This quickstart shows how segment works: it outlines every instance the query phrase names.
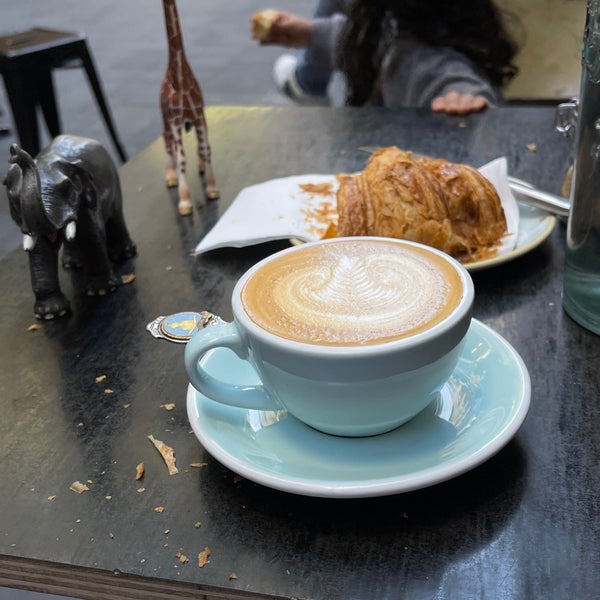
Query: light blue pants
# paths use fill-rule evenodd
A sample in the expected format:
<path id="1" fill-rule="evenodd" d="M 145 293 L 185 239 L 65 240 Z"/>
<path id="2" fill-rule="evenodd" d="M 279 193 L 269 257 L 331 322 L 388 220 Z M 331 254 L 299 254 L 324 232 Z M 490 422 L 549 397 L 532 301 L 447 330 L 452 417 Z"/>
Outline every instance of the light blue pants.
<path id="1" fill-rule="evenodd" d="M 329 68 L 314 64 L 314 60 L 310 48 L 300 51 L 295 73 L 297 81 L 303 91 L 312 96 L 326 96 L 327 88 L 331 76 L 331 72 Z M 337 12 L 344 12 L 347 3 L 342 0 L 318 0 L 313 17 L 325 17 L 330 16 Z"/>

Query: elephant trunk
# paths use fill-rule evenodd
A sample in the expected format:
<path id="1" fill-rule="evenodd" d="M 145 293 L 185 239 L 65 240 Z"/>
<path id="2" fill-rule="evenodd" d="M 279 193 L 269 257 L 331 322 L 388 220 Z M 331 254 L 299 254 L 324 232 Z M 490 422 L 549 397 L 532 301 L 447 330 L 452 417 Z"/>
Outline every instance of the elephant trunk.
<path id="1" fill-rule="evenodd" d="M 21 222 L 21 227 L 24 234 L 24 250 L 30 251 L 35 245 L 35 235 L 40 234 L 47 235 L 53 232 L 54 228 L 46 215 L 42 201 L 40 179 L 37 167 L 31 156 L 14 143 L 10 148 L 9 162 L 19 166 L 22 173 L 22 178 L 20 194 Z"/>

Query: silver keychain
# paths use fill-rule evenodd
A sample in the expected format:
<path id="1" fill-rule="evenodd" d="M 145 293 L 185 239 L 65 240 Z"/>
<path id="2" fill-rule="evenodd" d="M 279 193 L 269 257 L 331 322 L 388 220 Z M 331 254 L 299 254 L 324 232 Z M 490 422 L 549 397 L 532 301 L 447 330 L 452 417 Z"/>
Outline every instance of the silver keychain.
<path id="1" fill-rule="evenodd" d="M 146 328 L 155 338 L 162 339 L 177 343 L 186 343 L 196 331 L 211 326 L 225 322 L 222 318 L 207 311 L 196 312 L 186 311 L 167 316 L 159 316 L 147 325 Z"/>

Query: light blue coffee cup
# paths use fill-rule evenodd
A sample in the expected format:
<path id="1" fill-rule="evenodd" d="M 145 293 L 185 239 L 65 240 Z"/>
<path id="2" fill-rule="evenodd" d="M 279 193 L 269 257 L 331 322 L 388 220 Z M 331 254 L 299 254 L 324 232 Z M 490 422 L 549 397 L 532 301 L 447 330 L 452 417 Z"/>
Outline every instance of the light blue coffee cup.
<path id="1" fill-rule="evenodd" d="M 470 275 L 457 261 L 437 250 L 401 240 L 393 241 L 406 246 L 416 246 L 441 256 L 458 273 L 462 287 L 462 293 L 457 306 L 447 317 L 430 328 L 408 337 L 370 345 L 338 346 L 318 345 L 282 338 L 260 327 L 246 314 L 241 299 L 241 292 L 249 278 L 267 262 L 285 253 L 300 252 L 309 245 L 335 243 L 336 238 L 290 248 L 275 254 L 256 264 L 241 277 L 232 293 L 233 322 L 223 322 L 198 331 L 192 337 L 185 348 L 185 366 L 190 382 L 200 393 L 217 402 L 247 409 L 270 410 L 286 410 L 292 415 L 313 428 L 332 435 L 357 437 L 380 434 L 402 425 L 420 412 L 435 399 L 455 368 L 471 321 L 474 289 Z M 217 379 L 204 368 L 202 358 L 216 348 L 229 348 L 254 368 L 261 383 L 253 386 L 236 384 L 234 372 L 227 382 Z M 351 238 L 357 243 L 375 238 Z"/>

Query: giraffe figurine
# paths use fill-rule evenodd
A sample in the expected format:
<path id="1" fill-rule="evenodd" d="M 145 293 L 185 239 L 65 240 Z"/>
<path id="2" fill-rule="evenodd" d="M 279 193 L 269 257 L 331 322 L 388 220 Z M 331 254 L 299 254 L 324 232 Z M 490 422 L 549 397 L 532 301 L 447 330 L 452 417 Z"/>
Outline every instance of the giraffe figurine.
<path id="1" fill-rule="evenodd" d="M 192 126 L 196 131 L 198 142 L 198 169 L 204 176 L 205 193 L 208 199 L 215 199 L 219 197 L 211 162 L 211 152 L 208 140 L 208 132 L 203 107 L 203 97 L 201 89 L 186 58 L 176 4 L 175 0 L 163 0 L 163 4 L 168 44 L 168 63 L 166 73 L 161 88 L 160 99 L 163 122 L 163 135 L 167 156 L 166 183 L 168 187 L 178 187 L 179 202 L 178 210 L 181 215 L 188 215 L 192 213 L 193 207 L 186 178 L 186 160 L 182 140 L 182 128 L 189 130 Z"/>

